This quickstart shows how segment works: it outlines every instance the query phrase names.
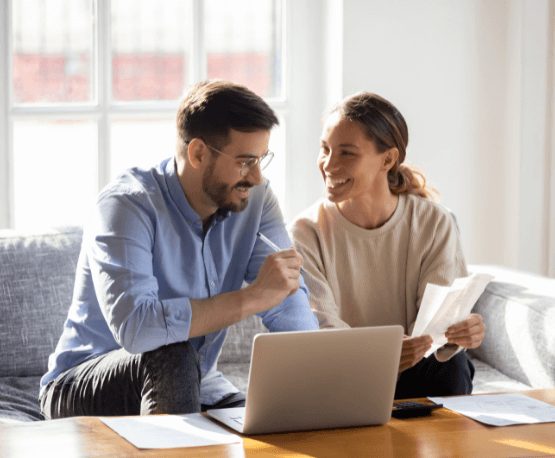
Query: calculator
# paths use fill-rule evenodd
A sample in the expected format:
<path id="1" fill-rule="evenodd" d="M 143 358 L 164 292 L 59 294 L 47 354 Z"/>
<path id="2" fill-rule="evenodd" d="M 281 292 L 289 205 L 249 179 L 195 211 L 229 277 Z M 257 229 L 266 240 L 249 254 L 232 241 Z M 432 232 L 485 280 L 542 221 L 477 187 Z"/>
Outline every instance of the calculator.
<path id="1" fill-rule="evenodd" d="M 392 416 L 396 418 L 408 418 L 422 416 L 427 416 L 431 414 L 432 410 L 443 407 L 443 404 L 438 404 L 431 402 L 428 403 L 411 401 L 398 401 L 393 403 Z"/>

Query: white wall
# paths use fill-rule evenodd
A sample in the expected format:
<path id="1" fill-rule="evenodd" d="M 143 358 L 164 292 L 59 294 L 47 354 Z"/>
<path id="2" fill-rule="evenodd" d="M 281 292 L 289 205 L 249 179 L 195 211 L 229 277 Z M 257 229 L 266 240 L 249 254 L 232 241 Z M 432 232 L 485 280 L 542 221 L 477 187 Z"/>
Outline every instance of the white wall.
<path id="1" fill-rule="evenodd" d="M 551 233 L 555 228 L 550 210 L 553 189 L 550 158 L 553 154 L 550 135 L 553 76 L 553 5 L 547 0 L 528 2 L 524 0 L 329 0 L 322 19 L 325 48 L 323 60 L 325 78 L 322 105 L 327 104 L 331 95 L 347 95 L 360 90 L 374 91 L 391 100 L 407 118 L 410 134 L 408 161 L 423 168 L 431 183 L 441 191 L 442 202 L 456 213 L 461 228 L 464 247 L 468 263 L 493 263 L 547 274 L 550 264 L 554 265 Z"/>
<path id="2" fill-rule="evenodd" d="M 555 179 L 550 170 L 551 161 L 555 156 L 551 145 L 553 108 L 553 88 L 555 81 L 553 71 L 555 44 L 555 5 L 553 1 L 524 2 L 519 2 L 522 21 L 521 62 L 520 153 L 518 221 L 519 221 L 518 246 L 518 265 L 533 271 L 542 271 L 549 270 L 551 275 L 555 276 L 555 260 L 552 247 L 553 237 L 555 213 L 550 213 L 555 196 L 552 192 Z"/>

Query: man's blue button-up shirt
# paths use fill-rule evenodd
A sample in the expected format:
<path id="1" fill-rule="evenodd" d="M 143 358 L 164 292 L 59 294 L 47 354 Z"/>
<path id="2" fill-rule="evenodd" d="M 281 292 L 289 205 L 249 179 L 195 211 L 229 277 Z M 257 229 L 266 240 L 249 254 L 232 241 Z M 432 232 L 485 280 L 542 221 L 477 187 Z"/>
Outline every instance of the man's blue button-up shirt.
<path id="1" fill-rule="evenodd" d="M 92 221 L 85 226 L 82 246 L 77 268 L 74 295 L 63 331 L 54 353 L 49 358 L 48 372 L 41 378 L 41 390 L 61 373 L 91 358 L 122 347 L 132 353 L 143 353 L 171 343 L 189 340 L 198 351 L 201 369 L 201 403 L 210 405 L 238 390 L 217 371 L 217 361 L 226 333 L 226 328 L 202 337 L 189 338 L 191 319 L 191 299 L 201 299 L 240 289 L 244 282 L 253 282 L 270 249 L 256 238 L 259 230 L 283 248 L 291 246 L 277 201 L 267 182 L 251 189 L 248 206 L 241 212 L 216 214 L 205 233 L 202 220 L 189 204 L 179 181 L 172 158 L 149 170 L 131 169 L 119 177 L 100 193 Z M 310 309 L 306 287 L 303 282 L 301 288 L 279 305 L 260 314 L 264 325 L 271 331 L 308 330 L 318 328 L 317 321 Z"/>

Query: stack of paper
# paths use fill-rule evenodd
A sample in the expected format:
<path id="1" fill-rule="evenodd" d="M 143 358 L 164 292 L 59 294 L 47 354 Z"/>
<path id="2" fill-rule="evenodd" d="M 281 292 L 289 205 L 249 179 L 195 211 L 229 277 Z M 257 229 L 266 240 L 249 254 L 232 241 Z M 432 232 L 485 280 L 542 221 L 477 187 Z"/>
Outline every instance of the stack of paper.
<path id="1" fill-rule="evenodd" d="M 532 424 L 550 422 L 555 422 L 555 406 L 546 403 L 522 394 L 494 394 L 492 395 L 481 395 L 446 397 L 430 397 L 429 399 L 436 403 L 442 403 L 444 407 L 462 414 L 482 423 L 494 426 L 504 426 L 520 424 Z"/>
<path id="2" fill-rule="evenodd" d="M 242 439 L 214 423 L 200 414 L 190 414 L 186 415 L 156 415 L 125 417 L 101 417 L 101 421 L 139 449 L 194 447 L 212 445 L 240 443 Z"/>
<path id="3" fill-rule="evenodd" d="M 474 274 L 469 276 L 456 279 L 451 286 L 442 286 L 431 284 L 427 285 L 422 299 L 416 321 L 411 336 L 418 336 L 428 334 L 433 338 L 432 348 L 424 356 L 428 356 L 448 342 L 444 334 L 449 326 L 467 318 L 477 300 L 493 277 L 487 274 Z"/>

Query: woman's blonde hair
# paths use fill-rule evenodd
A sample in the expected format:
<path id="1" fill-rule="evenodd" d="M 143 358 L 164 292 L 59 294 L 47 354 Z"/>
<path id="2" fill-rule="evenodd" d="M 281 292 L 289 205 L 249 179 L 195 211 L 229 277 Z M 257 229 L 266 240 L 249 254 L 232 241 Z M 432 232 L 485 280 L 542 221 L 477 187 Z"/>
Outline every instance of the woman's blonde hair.
<path id="1" fill-rule="evenodd" d="M 378 152 L 382 153 L 392 148 L 396 148 L 399 152 L 398 159 L 388 173 L 388 182 L 391 192 L 398 195 L 403 193 L 414 194 L 427 199 L 436 200 L 439 196 L 437 191 L 427 185 L 425 175 L 416 168 L 404 163 L 408 141 L 408 128 L 404 118 L 394 105 L 385 99 L 375 94 L 367 92 L 361 92 L 346 98 L 332 109 L 331 113 L 338 112 L 345 118 L 360 123 L 367 137 L 375 143 Z"/>

